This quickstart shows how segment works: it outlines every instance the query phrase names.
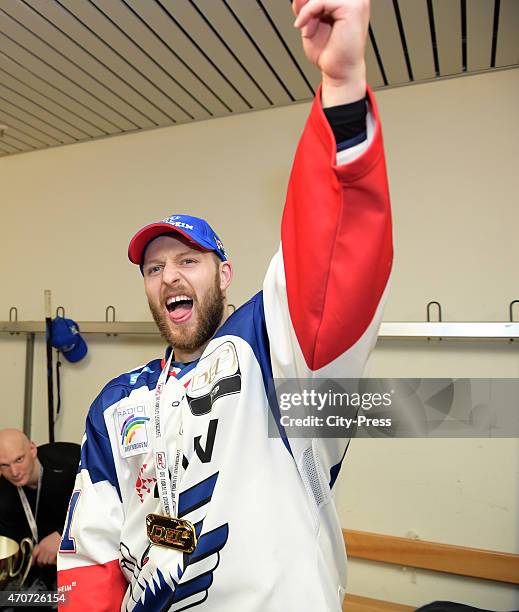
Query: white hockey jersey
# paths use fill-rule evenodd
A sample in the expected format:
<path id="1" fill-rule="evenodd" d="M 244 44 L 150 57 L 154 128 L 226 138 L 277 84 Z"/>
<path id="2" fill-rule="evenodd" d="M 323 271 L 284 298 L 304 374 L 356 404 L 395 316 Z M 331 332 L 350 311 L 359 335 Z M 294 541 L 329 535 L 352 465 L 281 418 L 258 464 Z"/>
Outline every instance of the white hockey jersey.
<path id="1" fill-rule="evenodd" d="M 76 487 L 71 499 L 59 556 L 59 587 L 68 597 L 67 611 L 128 611 L 295 612 L 339 612 L 344 597 L 346 560 L 341 528 L 336 513 L 332 491 L 348 444 L 346 439 L 287 439 L 280 421 L 279 407 L 268 399 L 266 389 L 271 378 L 360 377 L 377 334 L 392 261 L 391 219 L 381 133 L 374 99 L 369 93 L 368 141 L 337 155 L 335 141 L 322 110 L 318 92 L 296 154 L 283 217 L 281 248 L 272 260 L 261 291 L 226 320 L 197 362 L 172 370 L 164 390 L 164 427 L 167 445 L 173 447 L 181 429 L 182 462 L 179 477 L 178 516 L 194 524 L 199 541 L 191 555 L 150 544 L 146 532 L 146 514 L 162 514 L 156 483 L 151 431 L 155 388 L 165 360 L 157 359 L 108 383 L 89 410 Z M 279 438 L 268 437 L 268 412 L 279 427 Z"/>

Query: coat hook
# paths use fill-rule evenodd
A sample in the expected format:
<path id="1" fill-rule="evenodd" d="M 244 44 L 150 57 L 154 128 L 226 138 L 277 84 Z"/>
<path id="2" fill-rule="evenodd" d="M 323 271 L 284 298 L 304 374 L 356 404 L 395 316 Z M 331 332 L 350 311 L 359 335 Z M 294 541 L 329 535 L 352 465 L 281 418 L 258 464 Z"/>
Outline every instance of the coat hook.
<path id="1" fill-rule="evenodd" d="M 56 317 L 60 317 L 65 318 L 65 310 L 63 306 L 58 306 L 56 309 Z"/>
<path id="2" fill-rule="evenodd" d="M 228 308 L 230 312 L 230 314 L 233 314 L 236 310 L 236 308 L 234 304 L 228 304 Z"/>
<path id="3" fill-rule="evenodd" d="M 431 307 L 433 304 L 437 306 L 438 318 L 438 322 L 442 322 L 442 308 L 440 303 L 436 301 L 432 301 L 427 304 L 427 322 L 431 322 L 431 318 L 430 315 L 431 311 Z"/>
<path id="4" fill-rule="evenodd" d="M 436 304 L 437 308 L 438 322 L 442 322 L 442 309 L 441 304 L 437 301 L 430 301 L 427 305 L 427 309 L 426 313 L 427 317 L 427 322 L 431 322 L 431 306 Z M 439 341 L 443 340 L 440 336 Z M 430 336 L 427 340 L 431 340 Z"/>
<path id="5" fill-rule="evenodd" d="M 510 322 L 514 322 L 513 311 L 514 304 L 519 304 L 519 300 L 514 300 L 510 302 L 509 307 L 509 316 Z M 515 340 L 512 338 L 510 338 L 510 342 L 512 342 Z"/>
<path id="6" fill-rule="evenodd" d="M 17 307 L 13 306 L 12 306 L 9 311 L 9 323 L 17 323 L 18 321 L 18 311 Z M 19 335 L 19 332 L 9 332 L 11 336 L 12 335 Z"/>
<path id="7" fill-rule="evenodd" d="M 115 323 L 116 317 L 116 311 L 114 306 L 110 305 L 106 307 L 105 314 L 105 322 L 108 323 Z M 117 334 L 106 333 L 107 337 L 111 336 L 117 336 Z M 109 312 L 111 312 L 111 322 L 109 319 Z"/>

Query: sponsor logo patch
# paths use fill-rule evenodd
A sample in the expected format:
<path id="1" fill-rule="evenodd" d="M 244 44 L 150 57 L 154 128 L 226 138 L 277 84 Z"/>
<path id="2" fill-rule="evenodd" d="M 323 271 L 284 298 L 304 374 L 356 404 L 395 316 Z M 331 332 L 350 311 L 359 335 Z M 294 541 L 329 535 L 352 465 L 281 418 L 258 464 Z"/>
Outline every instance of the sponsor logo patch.
<path id="1" fill-rule="evenodd" d="M 119 449 L 122 457 L 124 458 L 145 453 L 149 447 L 149 443 L 147 429 L 147 424 L 150 419 L 146 413 L 146 409 L 144 405 L 136 405 L 134 406 L 128 406 L 118 409 L 115 414 L 116 424 L 117 430 L 119 434 Z"/>

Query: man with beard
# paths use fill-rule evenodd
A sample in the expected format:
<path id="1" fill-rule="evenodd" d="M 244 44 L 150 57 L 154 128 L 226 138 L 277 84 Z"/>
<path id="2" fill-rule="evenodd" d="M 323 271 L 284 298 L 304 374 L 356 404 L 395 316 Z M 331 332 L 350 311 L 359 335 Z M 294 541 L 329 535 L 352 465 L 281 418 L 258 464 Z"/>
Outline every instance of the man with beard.
<path id="1" fill-rule="evenodd" d="M 232 269 L 223 250 L 214 243 L 204 247 L 202 240 L 194 232 L 211 234 L 221 243 L 207 223 L 201 219 L 184 215 L 173 215 L 161 223 L 152 224 L 139 232 L 131 243 L 129 255 L 132 262 L 140 264 L 144 279 L 145 289 L 150 309 L 156 324 L 167 343 L 174 348 L 175 360 L 182 363 L 188 363 L 198 358 L 209 341 L 223 322 L 227 304 L 225 292 L 231 281 Z M 175 229 L 181 224 L 185 226 L 183 234 Z"/>
<path id="2" fill-rule="evenodd" d="M 269 266 L 262 291 L 227 318 L 226 291 L 232 281 L 232 268 L 219 237 L 204 219 L 177 213 L 141 229 L 129 243 L 129 259 L 141 268 L 145 290 L 153 316 L 168 345 L 165 356 L 109 382 L 89 411 L 78 479 L 71 501 L 59 554 L 59 583 L 69 599 L 67 610 L 209 610 L 213 612 L 340 612 L 345 590 L 346 559 L 340 526 L 333 501 L 333 489 L 349 440 L 343 439 L 297 438 L 287 436 L 276 400 L 267 394 L 272 378 L 361 377 L 380 322 L 392 260 L 391 223 L 381 135 L 374 97 L 366 88 L 364 55 L 369 17 L 368 0 L 295 0 L 293 7 L 307 57 L 321 69 L 322 81 L 296 154 L 283 217 L 281 247 Z M 269 436 L 269 420 L 277 434 Z"/>

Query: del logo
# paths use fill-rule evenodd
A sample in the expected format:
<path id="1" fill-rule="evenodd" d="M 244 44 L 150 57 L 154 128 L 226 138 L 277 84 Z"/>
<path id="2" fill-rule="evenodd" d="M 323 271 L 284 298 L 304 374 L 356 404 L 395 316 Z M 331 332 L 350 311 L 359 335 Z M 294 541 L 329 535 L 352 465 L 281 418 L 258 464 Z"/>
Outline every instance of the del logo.
<path id="1" fill-rule="evenodd" d="M 231 342 L 226 342 L 209 355 L 201 360 L 197 368 L 189 391 L 193 394 L 207 393 L 213 387 L 213 383 L 222 378 L 238 373 L 238 359 L 235 347 Z"/>
<path id="2" fill-rule="evenodd" d="M 165 469 L 166 467 L 165 456 L 163 452 L 157 452 L 156 455 L 156 463 L 160 470 L 161 469 Z"/>
<path id="3" fill-rule="evenodd" d="M 233 394 L 239 393 L 241 389 L 241 376 L 236 348 L 232 342 L 228 341 L 218 347 L 208 355 L 201 359 L 193 376 L 187 397 L 191 411 L 196 417 L 205 414 L 211 411 L 213 405 L 218 398 Z"/>
<path id="4" fill-rule="evenodd" d="M 149 446 L 147 431 L 147 424 L 150 419 L 146 413 L 146 409 L 144 405 L 135 405 L 117 409 L 115 416 L 117 429 L 119 436 L 119 446 L 122 458 L 144 453 L 148 450 Z"/>

